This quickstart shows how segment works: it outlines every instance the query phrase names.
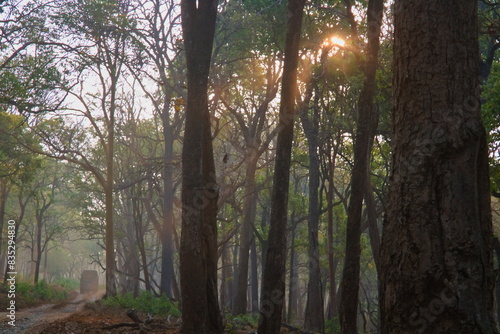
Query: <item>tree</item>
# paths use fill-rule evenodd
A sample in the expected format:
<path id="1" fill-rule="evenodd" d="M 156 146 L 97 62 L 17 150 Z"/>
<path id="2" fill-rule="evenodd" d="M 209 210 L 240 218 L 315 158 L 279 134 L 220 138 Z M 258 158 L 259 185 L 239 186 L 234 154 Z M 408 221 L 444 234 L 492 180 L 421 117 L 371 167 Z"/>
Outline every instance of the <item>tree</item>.
<path id="1" fill-rule="evenodd" d="M 69 110 L 75 115 L 86 118 L 103 149 L 105 165 L 103 169 L 90 163 L 82 146 L 87 145 L 81 142 L 73 143 L 72 136 L 82 135 L 82 130 L 77 123 L 69 133 L 69 138 L 56 137 L 57 128 L 52 128 L 53 133 L 40 129 L 35 129 L 51 152 L 38 152 L 54 158 L 74 163 L 92 173 L 104 191 L 105 197 L 105 212 L 106 280 L 106 296 L 116 296 L 116 264 L 114 240 L 113 211 L 115 119 L 120 110 L 119 97 L 120 80 L 124 70 L 124 51 L 130 36 L 126 29 L 129 23 L 126 19 L 127 5 L 111 1 L 94 2 L 90 1 L 76 2 L 73 6 L 63 3 L 53 18 L 55 23 L 59 24 L 69 36 L 73 37 L 70 41 L 75 44 L 67 48 L 72 52 L 67 55 L 70 60 L 66 65 L 74 71 L 74 84 L 63 87 L 77 102 Z M 98 82 L 97 91 L 88 91 L 82 78 L 84 72 Z M 62 118 L 58 121 L 63 124 Z"/>
<path id="2" fill-rule="evenodd" d="M 279 131 L 276 146 L 276 155 L 271 202 L 271 212 L 270 229 L 268 239 L 268 246 L 262 279 L 260 323 L 258 329 L 259 333 L 275 334 L 280 332 L 282 311 L 284 302 L 285 290 L 286 237 L 287 214 L 289 181 L 293 135 L 296 93 L 297 89 L 297 71 L 303 12 L 305 0 L 289 0 L 287 6 L 288 18 L 285 45 L 285 56 L 282 80 L 281 102 L 279 113 Z"/>
<path id="3" fill-rule="evenodd" d="M 309 278 L 307 292 L 307 299 L 305 313 L 305 320 L 304 327 L 308 329 L 312 329 L 320 331 L 324 331 L 323 293 L 321 283 L 319 248 L 318 235 L 320 215 L 319 189 L 320 181 L 320 164 L 318 155 L 319 139 L 319 123 L 320 117 L 319 112 L 319 96 L 317 80 L 313 79 L 310 83 L 304 100 L 299 112 L 303 129 L 308 142 L 309 172 L 309 184 L 308 234 Z M 312 115 L 309 117 L 309 104 L 313 94 L 314 90 L 314 103 L 312 107 Z M 322 65 L 319 70 L 324 71 Z"/>
<path id="4" fill-rule="evenodd" d="M 181 332 L 185 334 L 198 333 L 222 333 L 223 329 L 218 303 L 217 284 L 217 204 L 218 193 L 213 154 L 210 116 L 208 106 L 208 80 L 217 13 L 217 0 L 206 0 L 197 2 L 189 0 L 182 0 L 181 5 L 181 15 L 186 57 L 188 90 L 182 159 L 182 227 L 180 257 L 181 293 L 183 307 Z"/>
<path id="5" fill-rule="evenodd" d="M 367 17 L 367 33 L 368 43 L 366 49 L 366 60 L 363 65 L 364 69 L 364 81 L 363 88 L 360 92 L 356 133 L 354 140 L 354 160 L 352 172 L 352 192 L 349 200 L 346 242 L 346 250 L 342 280 L 341 284 L 340 307 L 339 313 L 341 326 L 343 333 L 352 334 L 357 333 L 358 302 L 361 248 L 360 242 L 363 199 L 368 190 L 369 159 L 377 122 L 374 100 L 376 92 L 376 73 L 378 62 L 379 38 L 383 12 L 383 0 L 370 0 L 368 4 Z M 356 32 L 356 26 L 352 13 L 350 1 L 345 0 L 348 10 L 348 15 L 351 19 L 352 30 Z"/>
<path id="6" fill-rule="evenodd" d="M 175 29 L 171 29 L 180 21 L 177 12 L 178 4 L 167 0 L 144 0 L 132 14 L 138 23 L 132 33 L 141 50 L 149 59 L 156 70 L 152 74 L 141 54 L 136 64 L 145 68 L 131 70 L 133 74 L 138 77 L 138 82 L 152 103 L 156 113 L 160 116 L 163 128 L 163 137 L 164 147 L 162 176 L 163 180 L 163 219 L 162 223 L 153 220 L 160 237 L 162 245 L 160 291 L 170 297 L 179 298 L 177 286 L 174 275 L 174 247 L 173 243 L 174 225 L 174 142 L 179 136 L 181 119 L 179 112 L 184 101 L 182 88 L 185 74 L 181 59 L 183 55 L 182 48 L 179 47 L 180 39 L 179 32 Z M 149 91 L 147 87 L 147 76 L 159 84 L 153 86 L 156 91 Z"/>
<path id="7" fill-rule="evenodd" d="M 381 330 L 384 334 L 403 333 L 497 333 L 492 315 L 494 275 L 492 265 L 492 234 L 486 137 L 480 116 L 480 85 L 478 64 L 479 54 L 477 36 L 477 0 L 436 1 L 432 0 L 410 1 L 396 0 L 395 5 L 395 24 L 393 94 L 393 167 L 381 251 L 380 301 L 381 319 Z"/>
<path id="8" fill-rule="evenodd" d="M 41 159 L 24 148 L 15 138 L 22 137 L 25 142 L 29 142 L 32 145 L 39 145 L 39 143 L 27 129 L 28 129 L 21 116 L 15 115 L 0 111 L 0 271 L 3 275 L 5 260 L 6 250 L 3 246 L 2 240 L 7 209 L 7 201 L 10 196 L 13 189 L 18 188 L 26 188 L 27 184 L 31 183 L 35 175 L 41 167 Z M 22 210 L 16 220 L 16 229 L 19 228 L 21 214 L 25 210 Z"/>

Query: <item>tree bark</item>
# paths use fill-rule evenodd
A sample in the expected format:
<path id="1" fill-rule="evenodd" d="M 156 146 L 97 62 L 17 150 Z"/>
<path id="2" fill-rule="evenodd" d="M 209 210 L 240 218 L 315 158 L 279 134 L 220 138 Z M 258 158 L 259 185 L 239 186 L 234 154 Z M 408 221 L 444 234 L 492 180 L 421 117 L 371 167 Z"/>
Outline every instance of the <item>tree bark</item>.
<path id="1" fill-rule="evenodd" d="M 499 304 L 500 298 L 500 277 L 499 273 L 498 264 L 500 264 L 500 243 L 497 237 L 494 237 L 493 242 L 494 257 L 495 257 L 497 265 L 496 273 L 495 292 L 495 305 L 496 307 L 494 311 L 496 318 L 497 325 L 500 321 L 500 302 Z"/>
<path id="2" fill-rule="evenodd" d="M 106 163 L 106 179 L 103 185 L 105 196 L 105 241 L 106 255 L 105 259 L 106 269 L 105 277 L 106 283 L 106 297 L 112 297 L 117 294 L 116 283 L 116 261 L 114 241 L 114 208 L 113 197 L 114 175 L 114 151 L 115 129 L 116 95 L 118 75 L 118 70 L 116 62 L 118 57 L 117 50 L 113 50 L 115 63 L 109 65 L 109 73 L 111 78 L 110 93 L 110 104 L 106 119 L 107 135 L 107 141 L 105 145 Z"/>
<path id="3" fill-rule="evenodd" d="M 339 261 L 335 255 L 334 242 L 335 244 L 334 235 L 334 214 L 333 210 L 334 188 L 334 176 L 336 164 L 336 159 L 340 143 L 340 136 L 337 136 L 337 141 L 332 153 L 332 144 L 330 143 L 331 139 L 327 145 L 327 166 L 325 173 L 327 176 L 328 183 L 326 188 L 327 200 L 327 220 L 328 218 L 327 235 L 328 261 L 329 265 L 328 269 L 329 283 L 329 288 L 328 292 L 329 304 L 327 315 L 328 320 L 333 319 L 337 314 L 338 309 L 337 306 L 337 295 L 336 272 L 337 266 Z"/>
<path id="4" fill-rule="evenodd" d="M 367 34 L 368 42 L 366 53 L 366 60 L 364 64 L 364 72 L 365 78 L 363 88 L 360 94 L 359 103 L 357 126 L 354 144 L 354 161 L 352 173 L 352 189 L 347 212 L 348 216 L 346 236 L 346 249 L 341 287 L 340 304 L 339 314 L 342 333 L 349 334 L 357 334 L 358 297 L 359 289 L 360 261 L 361 249 L 360 245 L 361 219 L 363 199 L 366 191 L 370 152 L 373 135 L 372 127 L 375 110 L 373 102 L 376 89 L 375 78 L 378 61 L 379 39 L 383 13 L 383 0 L 370 0 L 368 4 L 367 19 L 368 30 Z"/>
<path id="5" fill-rule="evenodd" d="M 250 286 L 251 290 L 251 312 L 254 314 L 258 314 L 259 310 L 259 289 L 258 284 L 259 280 L 258 269 L 258 256 L 257 252 L 256 241 L 254 237 L 251 246 L 251 254 L 250 263 L 251 271 L 250 276 L 251 282 Z M 254 212 L 255 210 L 257 208 L 254 208 Z"/>
<path id="6" fill-rule="evenodd" d="M 297 293 L 297 285 L 299 282 L 299 277 L 296 269 L 298 260 L 298 256 L 295 247 L 295 236 L 296 224 L 293 224 L 291 233 L 290 250 L 290 278 L 288 296 L 288 307 L 287 322 L 292 323 L 297 316 L 297 300 L 298 302 Z"/>
<path id="7" fill-rule="evenodd" d="M 267 253 L 262 282 L 261 299 L 261 313 L 258 333 L 275 334 L 280 332 L 282 314 L 285 292 L 286 235 L 285 231 L 287 222 L 288 197 L 289 181 L 295 110 L 295 96 L 297 88 L 297 78 L 298 54 L 302 23 L 303 11 L 305 0 L 289 0 L 287 5 L 288 19 L 285 46 L 285 55 L 282 82 L 281 102 L 279 113 L 279 133 L 277 139 L 275 167 L 271 200 L 271 217 Z"/>
<path id="8" fill-rule="evenodd" d="M 438 1 L 434 0 L 410 1 L 396 0 L 393 89 L 393 163 L 386 218 L 382 237 L 380 291 L 381 330 L 384 334 L 401 333 L 497 333 L 492 315 L 494 278 L 492 263 L 492 234 L 487 149 L 485 133 L 480 116 L 480 85 L 478 63 L 479 54 L 477 35 L 477 0 Z"/>
<path id="9" fill-rule="evenodd" d="M 163 126 L 164 143 L 163 174 L 164 197 L 163 202 L 163 225 L 160 234 L 162 249 L 161 271 L 160 284 L 160 293 L 165 295 L 170 298 L 174 297 L 172 291 L 174 271 L 173 254 L 173 202 L 174 198 L 173 187 L 173 144 L 174 138 L 168 110 L 169 104 L 165 99 L 163 111 L 161 115 Z"/>
<path id="10" fill-rule="evenodd" d="M 316 85 L 313 88 L 315 95 L 312 116 L 309 116 L 309 103 L 310 97 L 305 99 L 305 104 L 300 112 L 300 116 L 305 134 L 308 142 L 309 174 L 308 230 L 308 274 L 309 278 L 307 288 L 307 299 L 305 311 L 304 327 L 309 330 L 324 331 L 323 293 L 322 289 L 319 256 L 319 249 L 318 234 L 320 214 L 319 191 L 320 176 L 318 150 L 319 120 L 319 97 Z"/>
<path id="11" fill-rule="evenodd" d="M 187 76 L 188 91 L 182 160 L 182 228 L 180 252 L 180 264 L 182 307 L 182 326 L 181 333 L 187 334 L 198 333 L 222 333 L 223 329 L 218 303 L 217 286 L 217 231 L 216 224 L 218 189 L 216 183 L 208 102 L 208 80 L 217 11 L 217 0 L 196 1 L 182 0 L 181 9 L 182 27 L 186 52 Z"/>
<path id="12" fill-rule="evenodd" d="M 255 214 L 256 188 L 255 177 L 258 157 L 255 148 L 249 147 L 247 155 L 247 167 L 245 177 L 245 191 L 244 196 L 243 219 L 241 230 L 238 267 L 235 278 L 235 284 L 234 301 L 232 307 L 232 315 L 245 314 L 247 310 L 248 271 L 250 246 L 253 238 L 252 226 L 255 219 Z"/>

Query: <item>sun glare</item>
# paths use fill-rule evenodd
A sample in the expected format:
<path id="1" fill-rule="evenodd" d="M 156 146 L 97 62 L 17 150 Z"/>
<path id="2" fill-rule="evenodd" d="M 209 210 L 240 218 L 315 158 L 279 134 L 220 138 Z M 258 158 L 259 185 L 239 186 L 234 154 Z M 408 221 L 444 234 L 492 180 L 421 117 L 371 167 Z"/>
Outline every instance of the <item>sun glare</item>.
<path id="1" fill-rule="evenodd" d="M 345 41 L 342 39 L 336 36 L 333 36 L 327 40 L 329 44 L 333 46 L 344 47 L 345 45 Z"/>
<path id="2" fill-rule="evenodd" d="M 345 40 L 342 39 L 342 38 L 335 36 L 334 36 L 327 38 L 323 43 L 323 47 L 335 47 L 340 48 L 345 46 L 346 44 Z"/>

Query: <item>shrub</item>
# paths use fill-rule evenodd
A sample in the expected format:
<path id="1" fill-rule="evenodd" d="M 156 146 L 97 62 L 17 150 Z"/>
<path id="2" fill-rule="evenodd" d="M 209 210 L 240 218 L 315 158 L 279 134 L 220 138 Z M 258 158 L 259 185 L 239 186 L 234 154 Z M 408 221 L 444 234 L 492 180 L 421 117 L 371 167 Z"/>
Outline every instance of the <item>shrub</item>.
<path id="1" fill-rule="evenodd" d="M 340 333 L 340 324 L 338 318 L 339 317 L 333 317 L 335 318 L 326 321 L 325 326 L 325 333 L 330 334 L 336 334 Z"/>
<path id="2" fill-rule="evenodd" d="M 245 329 L 249 328 L 256 328 L 258 324 L 259 318 L 259 314 L 240 314 L 242 315 L 232 316 L 229 315 L 225 322 L 225 331 L 230 333 L 237 332 L 237 330 Z"/>
<path id="3" fill-rule="evenodd" d="M 60 278 L 56 280 L 55 279 L 54 284 L 61 286 L 67 290 L 78 290 L 80 286 L 80 281 L 76 279 L 66 278 Z"/>
<path id="4" fill-rule="evenodd" d="M 176 302 L 173 302 L 165 296 L 157 297 L 146 291 L 141 291 L 140 295 L 136 298 L 130 293 L 114 296 L 103 301 L 103 304 L 107 306 L 114 307 L 133 308 L 137 310 L 155 315 L 171 315 L 177 317 L 179 317 L 181 313 Z"/>
<path id="5" fill-rule="evenodd" d="M 61 288 L 57 288 L 53 285 L 50 285 L 43 280 L 41 280 L 33 286 L 33 293 L 36 299 L 40 299 L 46 301 L 61 300 L 67 298 L 67 291 Z"/>

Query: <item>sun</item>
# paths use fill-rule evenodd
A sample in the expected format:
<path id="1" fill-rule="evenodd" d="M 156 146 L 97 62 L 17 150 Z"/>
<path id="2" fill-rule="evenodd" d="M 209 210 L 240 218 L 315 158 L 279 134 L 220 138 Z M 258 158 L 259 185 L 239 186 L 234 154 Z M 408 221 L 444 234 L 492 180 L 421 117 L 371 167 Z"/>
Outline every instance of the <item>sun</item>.
<path id="1" fill-rule="evenodd" d="M 330 42 L 333 46 L 337 46 L 344 47 L 346 43 L 345 42 L 343 39 L 336 36 L 334 36 L 330 38 Z"/>
<path id="2" fill-rule="evenodd" d="M 344 47 L 346 44 L 345 40 L 337 36 L 333 36 L 328 38 L 323 42 L 323 46 L 326 47 Z"/>

